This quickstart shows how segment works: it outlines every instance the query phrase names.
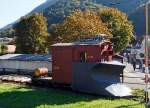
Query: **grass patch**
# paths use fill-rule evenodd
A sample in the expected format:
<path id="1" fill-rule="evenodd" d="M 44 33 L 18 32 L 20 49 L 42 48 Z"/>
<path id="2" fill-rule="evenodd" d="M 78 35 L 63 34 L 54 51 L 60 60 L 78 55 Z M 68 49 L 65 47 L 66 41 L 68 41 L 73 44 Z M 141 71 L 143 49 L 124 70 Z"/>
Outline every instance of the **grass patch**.
<path id="1" fill-rule="evenodd" d="M 71 91 L 67 91 L 55 89 L 51 89 L 33 88 L 15 84 L 5 83 L 1 83 L 0 86 L 0 108 L 144 108 L 144 104 L 142 104 L 137 101 L 136 101 L 129 99 L 118 99 L 106 98 L 89 95 L 82 94 L 70 92 Z"/>
<path id="2" fill-rule="evenodd" d="M 139 101 L 140 102 L 144 102 L 145 100 L 145 94 L 143 89 L 134 89 L 132 93 L 133 95 L 133 100 Z"/>

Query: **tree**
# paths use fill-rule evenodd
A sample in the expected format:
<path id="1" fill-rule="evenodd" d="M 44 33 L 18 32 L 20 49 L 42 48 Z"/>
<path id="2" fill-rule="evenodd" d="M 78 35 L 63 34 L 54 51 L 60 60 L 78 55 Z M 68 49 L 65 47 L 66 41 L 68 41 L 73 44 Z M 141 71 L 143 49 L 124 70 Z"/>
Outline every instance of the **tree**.
<path id="1" fill-rule="evenodd" d="M 119 52 L 125 48 L 129 43 L 132 40 L 133 36 L 133 26 L 131 22 L 127 20 L 129 19 L 128 18 L 126 14 L 122 12 L 117 9 L 113 8 L 108 8 L 104 9 L 104 10 L 100 12 L 100 16 L 103 23 L 106 23 L 108 28 L 113 36 L 112 41 L 114 45 L 114 50 L 115 52 Z"/>
<path id="2" fill-rule="evenodd" d="M 111 35 L 106 25 L 101 21 L 99 16 L 94 12 L 90 11 L 83 11 L 85 12 L 79 11 L 75 11 L 74 13 L 69 16 L 65 19 L 64 23 L 60 24 L 54 24 L 52 27 L 53 31 L 54 29 L 55 39 L 58 41 L 64 42 L 68 42 L 76 40 L 78 37 L 83 36 L 94 36 L 100 34 L 106 34 L 110 36 L 111 36 Z"/>
<path id="3" fill-rule="evenodd" d="M 34 15 L 22 17 L 20 21 L 15 25 L 16 35 L 17 37 L 16 42 L 17 48 L 17 52 L 22 53 L 45 53 L 48 51 L 48 47 L 47 43 L 46 45 L 47 39 L 49 35 L 47 31 L 47 27 L 46 18 L 42 15 L 44 14 L 38 13 L 34 13 L 36 14 L 32 14 Z"/>

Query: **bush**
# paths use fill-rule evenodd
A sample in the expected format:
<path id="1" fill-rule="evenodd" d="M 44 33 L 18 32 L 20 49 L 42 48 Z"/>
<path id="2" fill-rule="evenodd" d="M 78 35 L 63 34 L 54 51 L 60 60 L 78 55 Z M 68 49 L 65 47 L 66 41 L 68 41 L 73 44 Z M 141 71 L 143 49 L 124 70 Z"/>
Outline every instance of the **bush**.
<path id="1" fill-rule="evenodd" d="M 0 46 L 0 55 L 8 53 L 7 52 L 7 46 L 2 44 Z"/>

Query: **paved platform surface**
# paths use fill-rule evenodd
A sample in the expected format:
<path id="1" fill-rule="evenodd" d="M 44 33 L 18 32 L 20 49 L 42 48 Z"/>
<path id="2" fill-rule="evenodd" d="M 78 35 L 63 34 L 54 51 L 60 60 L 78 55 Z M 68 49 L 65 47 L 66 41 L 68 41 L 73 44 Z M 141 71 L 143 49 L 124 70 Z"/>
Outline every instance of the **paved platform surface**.
<path id="1" fill-rule="evenodd" d="M 125 70 L 124 71 L 124 83 L 128 85 L 129 87 L 133 88 L 137 89 L 135 88 L 140 89 L 144 89 L 145 87 L 145 80 L 144 82 L 145 73 L 141 72 L 143 71 L 139 69 L 136 69 L 134 72 L 132 65 L 131 64 L 127 64 L 127 66 Z M 149 84 L 149 91 L 150 89 L 150 82 Z M 149 75 L 150 77 L 150 74 Z"/>

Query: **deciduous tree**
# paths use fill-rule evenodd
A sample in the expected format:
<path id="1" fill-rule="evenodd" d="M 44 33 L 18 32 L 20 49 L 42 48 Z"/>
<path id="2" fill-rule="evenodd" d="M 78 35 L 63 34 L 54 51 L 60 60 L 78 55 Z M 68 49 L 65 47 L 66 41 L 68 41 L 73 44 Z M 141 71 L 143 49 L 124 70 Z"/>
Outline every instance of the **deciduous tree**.
<path id="1" fill-rule="evenodd" d="M 64 23 L 60 24 L 56 24 L 52 26 L 52 27 L 54 31 L 55 37 L 57 41 L 66 42 L 68 42 L 76 40 L 78 37 L 83 36 L 94 36 L 100 34 L 106 34 L 110 36 L 111 36 L 111 35 L 106 25 L 101 21 L 99 15 L 98 17 L 97 13 L 90 11 L 83 11 L 85 12 L 79 11 L 75 11 L 72 15 L 68 16 L 65 20 Z"/>
<path id="2" fill-rule="evenodd" d="M 17 52 L 22 53 L 45 53 L 48 51 L 47 47 L 48 49 L 47 43 L 46 45 L 47 39 L 49 35 L 47 31 L 47 25 L 46 18 L 42 15 L 44 14 L 38 13 L 36 13 L 30 16 L 26 16 L 21 18 L 21 19 L 15 26 L 17 39 L 16 40 L 17 48 Z"/>
<path id="3" fill-rule="evenodd" d="M 132 39 L 133 37 L 133 26 L 131 22 L 127 20 L 129 19 L 128 18 L 126 14 L 122 12 L 117 9 L 113 8 L 108 8 L 106 9 L 102 10 L 104 11 L 100 11 L 100 16 L 103 23 L 106 23 L 108 28 L 113 36 L 112 41 L 114 44 L 114 50 L 115 52 L 119 52 L 127 46 Z"/>

